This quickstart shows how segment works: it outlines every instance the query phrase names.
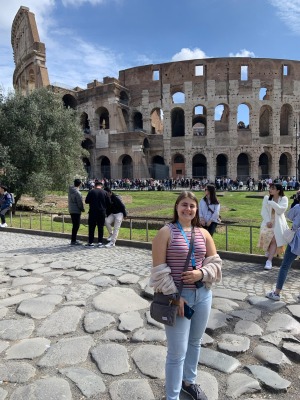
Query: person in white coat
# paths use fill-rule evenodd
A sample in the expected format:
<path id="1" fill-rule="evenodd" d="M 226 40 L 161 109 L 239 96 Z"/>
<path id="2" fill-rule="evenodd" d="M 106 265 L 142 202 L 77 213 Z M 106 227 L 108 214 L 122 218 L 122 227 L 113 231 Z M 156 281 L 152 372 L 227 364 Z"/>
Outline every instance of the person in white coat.
<path id="1" fill-rule="evenodd" d="M 268 258 L 264 268 L 269 271 L 272 267 L 272 260 L 275 254 L 282 254 L 284 250 L 284 246 L 287 244 L 283 236 L 283 232 L 289 228 L 284 214 L 288 207 L 288 199 L 284 194 L 283 188 L 281 184 L 277 184 L 272 183 L 269 188 L 270 195 L 264 197 L 262 205 L 261 214 L 263 220 L 261 224 L 259 243 L 259 247 L 263 249 Z"/>

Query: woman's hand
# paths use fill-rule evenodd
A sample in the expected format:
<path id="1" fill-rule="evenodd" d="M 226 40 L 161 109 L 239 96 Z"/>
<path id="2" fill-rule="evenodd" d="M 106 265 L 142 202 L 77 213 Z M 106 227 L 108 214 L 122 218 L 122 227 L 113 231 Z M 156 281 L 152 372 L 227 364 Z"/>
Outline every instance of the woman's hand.
<path id="1" fill-rule="evenodd" d="M 272 222 L 268 222 L 266 225 L 268 228 L 272 228 L 273 226 Z"/>
<path id="2" fill-rule="evenodd" d="M 180 317 L 184 317 L 184 304 L 187 303 L 185 299 L 182 297 L 180 297 L 178 310 L 178 314 Z"/>
<path id="3" fill-rule="evenodd" d="M 202 226 L 206 226 L 206 223 L 204 219 L 202 218 L 201 217 L 200 222 Z"/>
<path id="4" fill-rule="evenodd" d="M 208 221 L 206 224 L 207 228 L 208 227 L 211 225 L 212 221 Z"/>
<path id="5" fill-rule="evenodd" d="M 193 284 L 203 278 L 203 274 L 201 270 L 197 269 L 194 270 L 182 272 L 182 280 L 184 284 Z"/>

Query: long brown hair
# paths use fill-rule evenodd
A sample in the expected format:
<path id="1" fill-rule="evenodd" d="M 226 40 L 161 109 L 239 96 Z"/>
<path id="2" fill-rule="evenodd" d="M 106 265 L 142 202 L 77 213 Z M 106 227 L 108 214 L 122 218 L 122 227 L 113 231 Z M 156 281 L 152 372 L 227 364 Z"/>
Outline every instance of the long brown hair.
<path id="1" fill-rule="evenodd" d="M 193 192 L 189 191 L 183 191 L 178 197 L 175 203 L 174 207 L 173 218 L 171 222 L 171 223 L 175 223 L 178 221 L 178 217 L 177 206 L 183 199 L 188 198 L 192 200 L 196 203 L 196 214 L 194 218 L 192 219 L 191 224 L 193 226 L 201 227 L 198 209 L 198 202 L 197 198 Z"/>
<path id="2" fill-rule="evenodd" d="M 210 204 L 219 204 L 219 202 L 216 195 L 216 190 L 214 185 L 212 184 L 208 184 L 204 187 L 209 191 L 210 197 Z M 204 196 L 204 201 L 205 199 L 206 204 L 208 204 L 208 200 L 206 196 Z"/>

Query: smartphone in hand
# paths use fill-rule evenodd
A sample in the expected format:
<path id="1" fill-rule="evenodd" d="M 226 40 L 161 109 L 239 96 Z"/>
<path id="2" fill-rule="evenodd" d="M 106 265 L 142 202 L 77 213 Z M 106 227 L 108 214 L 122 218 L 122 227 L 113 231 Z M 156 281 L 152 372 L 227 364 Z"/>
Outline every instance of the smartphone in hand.
<path id="1" fill-rule="evenodd" d="M 184 315 L 187 319 L 191 319 L 192 315 L 193 315 L 194 311 L 191 307 L 188 306 L 188 304 L 184 303 Z"/>

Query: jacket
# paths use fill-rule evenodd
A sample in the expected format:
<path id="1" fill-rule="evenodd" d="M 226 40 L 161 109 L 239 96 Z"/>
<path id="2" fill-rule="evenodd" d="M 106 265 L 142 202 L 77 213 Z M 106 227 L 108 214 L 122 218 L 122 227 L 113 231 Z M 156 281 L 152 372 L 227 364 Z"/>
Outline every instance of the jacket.
<path id="1" fill-rule="evenodd" d="M 178 292 L 177 288 L 175 284 L 171 275 L 171 268 L 165 263 L 151 268 L 151 274 L 149 282 L 149 286 L 154 288 L 154 292 L 161 292 L 166 295 Z M 222 261 L 219 255 L 216 254 L 212 256 L 206 257 L 203 261 L 202 267 L 200 269 L 203 273 L 203 277 L 202 281 L 207 289 L 211 288 L 213 283 L 221 281 L 222 277 Z"/>
<path id="2" fill-rule="evenodd" d="M 12 196 L 7 191 L 1 196 L 0 197 L 0 210 L 3 210 L 7 208 L 10 208 L 12 204 Z"/>
<path id="3" fill-rule="evenodd" d="M 110 207 L 111 202 L 107 192 L 102 189 L 98 188 L 94 188 L 88 192 L 88 193 L 84 203 L 89 204 L 89 214 L 97 215 L 102 213 L 106 214 L 106 209 Z"/>
<path id="4" fill-rule="evenodd" d="M 107 216 L 111 214 L 115 214 L 122 213 L 125 218 L 127 214 L 124 203 L 122 202 L 121 198 L 113 193 L 112 192 L 110 199 L 111 203 L 107 209 L 106 212 Z"/>
<path id="5" fill-rule="evenodd" d="M 72 214 L 81 214 L 81 212 L 84 212 L 84 207 L 83 203 L 82 196 L 78 188 L 74 186 L 70 186 L 69 188 L 68 199 L 68 205 L 69 213 Z"/>
<path id="6" fill-rule="evenodd" d="M 278 203 L 272 200 L 269 200 L 269 196 L 267 194 L 263 200 L 262 208 L 261 213 L 263 220 L 261 224 L 261 228 L 265 227 L 269 221 L 270 223 L 272 219 L 272 211 L 274 208 L 275 214 L 274 234 L 278 248 L 279 247 L 287 244 L 283 236 L 283 231 L 289 228 L 286 219 L 285 214 L 284 214 L 288 207 L 288 198 L 285 196 L 279 198 Z"/>

